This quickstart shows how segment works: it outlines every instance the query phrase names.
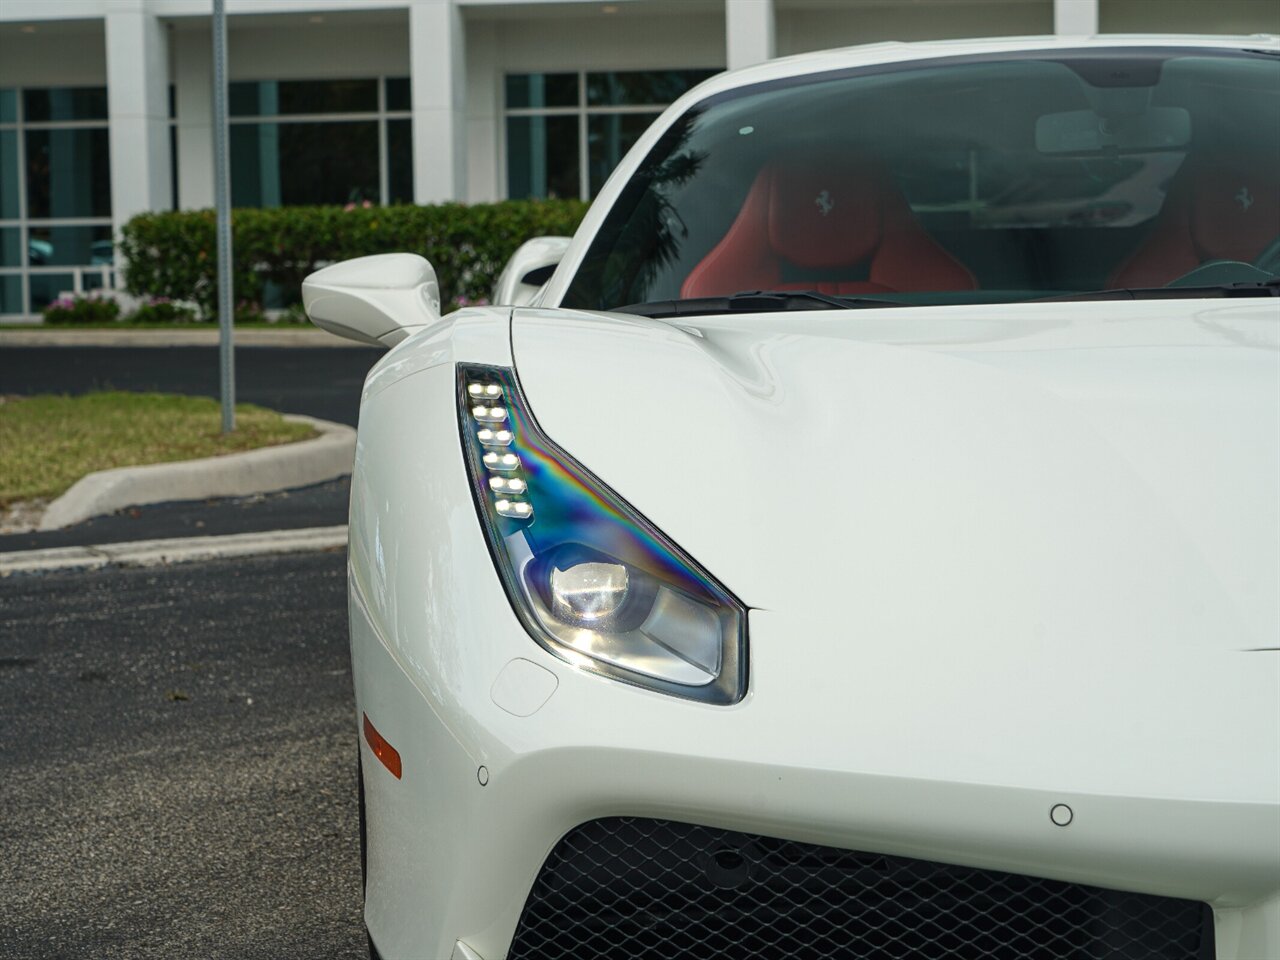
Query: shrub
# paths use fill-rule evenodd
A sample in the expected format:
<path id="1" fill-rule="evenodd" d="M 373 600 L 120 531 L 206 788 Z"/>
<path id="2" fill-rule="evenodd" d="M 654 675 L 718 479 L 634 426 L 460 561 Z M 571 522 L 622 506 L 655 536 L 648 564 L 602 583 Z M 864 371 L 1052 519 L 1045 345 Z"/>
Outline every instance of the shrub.
<path id="1" fill-rule="evenodd" d="M 265 284 L 272 281 L 287 290 L 298 291 L 303 277 L 327 263 L 370 254 L 406 251 L 426 256 L 438 273 L 443 304 L 452 304 L 461 298 L 474 302 L 488 297 L 499 272 L 512 252 L 526 240 L 536 236 L 572 234 L 586 211 L 586 204 L 575 200 L 529 200 L 470 205 L 455 203 L 434 206 L 245 208 L 233 211 L 234 291 L 237 299 L 261 303 Z M 130 293 L 196 301 L 204 318 L 216 316 L 216 232 L 214 211 L 142 213 L 124 225 L 119 246 L 126 263 L 125 284 Z"/>
<path id="2" fill-rule="evenodd" d="M 42 312 L 45 323 L 53 325 L 68 324 L 90 324 L 111 323 L 117 321 L 120 315 L 120 305 L 114 300 L 91 295 L 87 296 L 76 295 L 61 297 L 46 306 Z"/>
<path id="3" fill-rule="evenodd" d="M 235 305 L 233 312 L 233 324 L 261 324 L 269 322 L 259 302 L 250 300 L 240 300 Z"/>
<path id="4" fill-rule="evenodd" d="M 292 304 L 279 314 L 274 323 L 285 325 L 308 325 L 310 322 L 301 301 Z"/>
<path id="5" fill-rule="evenodd" d="M 197 318 L 195 308 L 176 302 L 164 297 L 153 297 L 136 307 L 126 318 L 126 322 L 137 324 L 182 324 L 195 322 Z"/>

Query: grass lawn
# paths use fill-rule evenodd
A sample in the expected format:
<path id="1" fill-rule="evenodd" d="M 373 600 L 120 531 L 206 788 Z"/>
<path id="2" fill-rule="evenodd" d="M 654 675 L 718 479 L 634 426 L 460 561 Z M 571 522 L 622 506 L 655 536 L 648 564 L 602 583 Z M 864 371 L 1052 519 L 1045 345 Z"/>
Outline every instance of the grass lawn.
<path id="1" fill-rule="evenodd" d="M 201 458 L 305 439 L 315 434 L 310 425 L 285 422 L 278 413 L 251 405 L 236 405 L 236 430 L 226 437 L 221 433 L 220 406 L 211 398 L 127 392 L 103 392 L 74 397 L 48 395 L 28 397 L 0 396 L 0 507 L 18 500 L 56 497 L 87 473 L 116 467 Z"/>

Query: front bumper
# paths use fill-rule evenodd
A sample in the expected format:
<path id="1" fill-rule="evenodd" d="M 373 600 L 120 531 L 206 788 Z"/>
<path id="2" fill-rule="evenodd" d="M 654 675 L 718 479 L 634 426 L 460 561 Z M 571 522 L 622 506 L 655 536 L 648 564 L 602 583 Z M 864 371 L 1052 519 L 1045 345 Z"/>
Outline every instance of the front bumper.
<path id="1" fill-rule="evenodd" d="M 509 955 L 512 960 L 553 960 L 568 956 L 590 960 L 665 960 L 673 956 L 826 958 L 845 957 L 911 960 L 924 955 L 979 956 L 992 960 L 1181 960 L 1213 956 L 1212 910 L 1197 901 L 1154 897 L 905 858 L 856 852 L 651 819 L 612 818 L 583 824 L 565 836 L 548 859 L 529 898 Z"/>
<path id="2" fill-rule="evenodd" d="M 356 672 L 359 703 L 403 754 L 404 779 L 395 781 L 369 755 L 364 758 L 371 838 L 366 920 L 384 956 L 447 957 L 459 940 L 487 960 L 506 957 L 531 888 L 556 842 L 583 823 L 616 816 L 657 818 L 802 842 L 1210 903 L 1216 914 L 1218 960 L 1280 955 L 1276 807 L 1267 805 L 1112 796 L 885 777 L 840 768 L 838 752 L 826 768 L 770 754 L 757 739 L 736 734 L 746 712 L 685 705 L 572 670 L 535 650 L 520 651 L 556 676 L 556 690 L 532 716 L 516 717 L 495 703 L 491 691 L 465 711 L 438 713 L 370 630 L 358 603 L 353 618 L 360 655 Z M 783 721 L 793 737 L 833 741 L 821 718 L 799 710 Z M 1060 803 L 1071 808 L 1072 822 L 1055 825 L 1049 812 Z"/>
<path id="3" fill-rule="evenodd" d="M 1202 790 L 1142 792 L 1129 783 L 1099 790 L 1100 770 L 1124 765 L 1112 754 L 1100 768 L 1083 751 L 1063 751 L 1060 765 L 992 747 L 990 728 L 968 734 L 983 748 L 982 777 L 966 778 L 947 713 L 923 699 L 911 705 L 912 733 L 860 724 L 839 683 L 815 683 L 815 669 L 799 660 L 795 619 L 758 609 L 750 614 L 752 690 L 740 705 L 721 707 L 681 701 L 580 671 L 545 653 L 522 629 L 506 599 L 481 534 L 460 454 L 450 366 L 413 374 L 365 404 L 353 483 L 351 537 L 351 634 L 357 707 L 402 755 L 403 777 L 395 780 L 367 751 L 364 760 L 369 831 L 366 922 L 383 956 L 444 958 L 458 952 L 491 960 L 506 956 L 539 870 L 559 840 L 584 822 L 621 816 L 660 819 L 799 842 L 1208 903 L 1213 910 L 1218 960 L 1280 956 L 1280 804 L 1205 775 Z M 410 421 L 378 414 L 387 397 L 421 413 Z M 1274 767 L 1265 731 L 1256 738 L 1262 749 L 1235 750 Z M 1069 826 L 1054 824 L 1049 812 L 1058 804 L 1072 808 Z M 394 451 L 387 463 L 370 463 L 371 451 Z M 1148 756 L 1132 763 L 1169 764 L 1171 756 Z M 1005 687 L 978 691 L 998 701 Z"/>

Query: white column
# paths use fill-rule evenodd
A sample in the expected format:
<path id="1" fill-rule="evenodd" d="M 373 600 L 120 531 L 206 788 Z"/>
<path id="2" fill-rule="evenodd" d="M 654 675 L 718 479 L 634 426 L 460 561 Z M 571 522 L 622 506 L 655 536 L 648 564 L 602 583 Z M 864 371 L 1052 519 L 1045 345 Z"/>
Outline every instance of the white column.
<path id="1" fill-rule="evenodd" d="M 1055 34 L 1061 36 L 1091 36 L 1098 34 L 1099 24 L 1099 0 L 1054 0 L 1054 26 Z"/>
<path id="2" fill-rule="evenodd" d="M 726 40 L 727 68 L 733 69 L 750 65 L 772 59 L 775 55 L 775 16 L 773 0 L 725 0 Z"/>
<path id="3" fill-rule="evenodd" d="M 177 108 L 178 184 L 179 208 L 184 210 L 211 208 L 214 203 L 212 96 L 212 43 L 210 31 L 203 29 L 177 31 L 174 36 L 174 66 Z"/>
<path id="4" fill-rule="evenodd" d="M 467 154 L 467 201 L 473 203 L 494 201 L 505 194 L 505 170 L 499 170 L 499 129 L 503 120 L 501 112 L 501 68 L 498 60 L 494 23 L 490 21 L 474 21 L 466 28 L 467 58 L 467 77 L 466 106 L 468 133 Z"/>
<path id="5" fill-rule="evenodd" d="M 417 204 L 466 199 L 465 34 L 461 10 L 453 0 L 413 0 L 409 12 L 414 198 Z"/>
<path id="6" fill-rule="evenodd" d="M 116 231 L 137 212 L 170 208 L 170 153 L 168 119 L 168 39 L 167 30 L 157 17 L 145 11 L 143 0 L 125 0 L 109 5 L 105 20 L 105 33 L 113 226 Z"/>

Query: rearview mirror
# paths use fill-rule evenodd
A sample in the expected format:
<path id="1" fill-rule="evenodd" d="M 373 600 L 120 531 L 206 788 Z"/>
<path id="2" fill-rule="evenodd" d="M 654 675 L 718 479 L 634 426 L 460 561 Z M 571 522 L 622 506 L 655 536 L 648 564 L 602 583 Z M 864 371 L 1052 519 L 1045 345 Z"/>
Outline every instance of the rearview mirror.
<path id="1" fill-rule="evenodd" d="M 396 253 L 361 257 L 333 264 L 307 276 L 302 285 L 302 299 L 308 316 L 317 326 L 339 336 L 365 343 L 392 346 L 441 317 L 439 284 L 434 269 L 426 259 L 415 254 Z"/>
<path id="2" fill-rule="evenodd" d="M 532 302 L 541 288 L 549 279 L 562 258 L 570 243 L 570 237 L 551 236 L 531 239 L 519 247 L 511 256 L 499 277 L 493 292 L 492 301 L 495 305 L 524 306 Z"/>
<path id="3" fill-rule="evenodd" d="M 1037 118 L 1035 134 L 1036 150 L 1048 154 L 1077 153 L 1095 153 L 1110 149 L 1120 152 L 1137 152 L 1179 149 L 1190 143 L 1191 123 L 1188 111 L 1180 107 L 1149 107 L 1142 112 L 1131 115 L 1103 116 L 1092 110 L 1077 110 L 1046 114 Z"/>

